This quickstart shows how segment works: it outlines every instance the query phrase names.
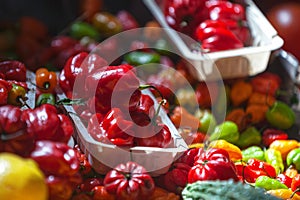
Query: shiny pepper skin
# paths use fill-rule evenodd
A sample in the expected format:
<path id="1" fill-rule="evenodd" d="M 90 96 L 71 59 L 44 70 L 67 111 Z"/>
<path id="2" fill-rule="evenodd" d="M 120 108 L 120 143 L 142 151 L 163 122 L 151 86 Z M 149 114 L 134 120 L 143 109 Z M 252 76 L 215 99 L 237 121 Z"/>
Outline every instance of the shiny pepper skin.
<path id="1" fill-rule="evenodd" d="M 103 183 L 105 188 L 108 192 L 112 194 L 116 194 L 118 200 L 128 200 L 126 199 L 137 200 L 146 198 L 154 192 L 155 186 L 154 182 L 151 176 L 149 175 L 144 167 L 134 162 L 129 161 L 128 163 L 120 164 L 106 174 L 105 178 Z"/>

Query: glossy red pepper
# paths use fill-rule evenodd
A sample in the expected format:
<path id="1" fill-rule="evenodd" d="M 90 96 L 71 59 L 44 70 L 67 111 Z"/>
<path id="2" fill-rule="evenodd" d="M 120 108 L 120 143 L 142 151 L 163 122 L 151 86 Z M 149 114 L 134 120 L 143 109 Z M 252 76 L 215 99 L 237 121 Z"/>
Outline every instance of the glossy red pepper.
<path id="1" fill-rule="evenodd" d="M 94 110 L 103 114 L 106 114 L 112 107 L 117 107 L 121 109 L 125 109 L 127 111 L 136 107 L 139 102 L 141 93 L 139 89 L 139 80 L 135 73 L 133 66 L 126 64 L 115 66 L 107 66 L 96 70 L 91 74 L 87 76 L 85 84 L 85 88 L 94 88 L 96 89 L 90 92 L 94 93 L 87 96 L 91 97 L 95 97 L 95 100 L 91 106 L 94 106 Z"/>
<path id="2" fill-rule="evenodd" d="M 65 143 L 69 140 L 72 135 L 74 131 L 73 125 L 69 118 L 62 114 L 58 114 L 57 108 L 53 105 L 49 104 L 45 104 L 33 109 L 27 109 L 23 111 L 21 118 L 26 124 L 26 132 L 33 134 L 36 140 L 49 140 L 61 142 L 65 142 Z"/>
<path id="3" fill-rule="evenodd" d="M 179 163 L 177 162 L 172 165 L 169 170 L 164 176 L 164 185 L 167 190 L 171 192 L 173 192 L 177 194 L 181 194 L 181 192 L 188 182 L 188 175 L 189 171 L 191 168 L 192 167 L 185 163 Z"/>
<path id="4" fill-rule="evenodd" d="M 130 161 L 124 164 L 120 164 L 106 174 L 105 178 L 103 183 L 105 188 L 108 192 L 117 196 L 119 200 L 129 200 L 127 199 L 135 200 L 147 198 L 154 192 L 155 186 L 154 182 L 151 176 L 149 175 L 144 167 L 134 162 Z"/>
<path id="5" fill-rule="evenodd" d="M 24 82 L 26 81 L 26 66 L 22 62 L 15 60 L 6 60 L 8 61 L 4 61 L 0 62 L 0 73 L 4 75 L 6 80 L 12 80 Z"/>
<path id="6" fill-rule="evenodd" d="M 249 183 L 254 183 L 259 176 L 267 176 L 273 178 L 277 177 L 276 176 L 276 172 L 275 168 L 271 165 L 263 161 L 261 161 L 257 159 L 252 158 L 250 159 L 249 159 L 246 165 L 242 164 L 236 164 L 236 166 L 238 174 L 242 179 L 243 180 Z"/>
<path id="7" fill-rule="evenodd" d="M 246 21 L 238 21 L 230 19 L 224 19 L 214 20 L 208 19 L 199 24 L 195 31 L 195 37 L 199 40 L 203 40 L 204 36 L 205 38 L 207 34 L 206 33 L 210 31 L 205 29 L 210 28 L 222 28 L 227 29 L 233 32 L 240 40 L 244 45 L 248 45 L 250 44 L 251 36 L 250 30 L 248 26 L 247 25 Z M 212 31 L 211 34 L 213 33 Z"/>
<path id="8" fill-rule="evenodd" d="M 199 151 L 202 151 L 202 149 L 196 148 L 191 148 L 184 151 L 184 152 L 176 161 L 176 162 L 185 163 L 189 165 L 189 166 L 193 166 L 195 161 L 195 156 L 198 155 Z"/>
<path id="9" fill-rule="evenodd" d="M 74 147 L 75 152 L 80 164 L 80 173 L 85 177 L 91 175 L 93 172 L 91 163 L 88 160 L 87 155 L 82 152 L 78 144 L 77 143 Z"/>
<path id="10" fill-rule="evenodd" d="M 188 182 L 191 183 L 201 180 L 225 180 L 232 179 L 236 181 L 238 181 L 239 180 L 237 172 L 234 163 L 230 160 L 229 155 L 227 151 L 223 149 L 210 148 L 206 150 L 205 151 L 202 147 L 198 154 L 195 158 L 195 162 L 194 165 L 189 172 L 188 177 Z"/>
<path id="11" fill-rule="evenodd" d="M 296 176 L 295 174 L 295 178 L 294 176 L 291 184 L 291 189 L 293 192 L 297 191 L 297 194 L 300 195 L 300 175 L 299 172 Z"/>
<path id="12" fill-rule="evenodd" d="M 164 77 L 161 72 L 157 74 L 154 74 L 149 76 L 147 80 L 147 84 L 154 86 L 157 89 L 151 89 L 150 87 L 151 92 L 156 96 L 161 97 L 160 95 L 162 95 L 162 98 L 164 98 L 168 100 L 168 101 L 171 100 L 174 95 L 175 87 L 174 80 L 170 80 L 168 77 Z M 157 92 L 159 91 L 160 93 Z"/>
<path id="13" fill-rule="evenodd" d="M 190 35 L 194 32 L 194 30 L 198 24 L 209 17 L 208 12 L 208 10 L 205 5 L 206 1 L 206 0 L 167 0 L 164 5 L 164 14 L 167 22 L 169 26 L 180 32 Z"/>
<path id="14" fill-rule="evenodd" d="M 216 102 L 219 92 L 219 87 L 217 83 L 215 82 L 204 82 L 200 81 L 202 82 L 197 83 L 195 91 L 195 96 L 196 94 L 197 101 L 200 107 L 205 108 L 209 108 Z"/>
<path id="15" fill-rule="evenodd" d="M 172 144 L 172 138 L 171 133 L 168 126 L 161 122 L 157 122 L 155 123 L 153 122 L 147 126 L 145 130 L 141 129 L 144 131 L 139 131 L 141 127 L 137 127 L 136 132 L 135 136 L 134 141 L 137 146 L 141 146 L 158 147 L 162 148 L 167 147 Z"/>
<path id="16" fill-rule="evenodd" d="M 204 29 L 203 37 L 202 35 L 200 36 L 204 39 L 197 38 L 200 37 L 196 34 L 196 39 L 200 41 L 202 49 L 209 52 L 213 52 L 225 50 L 241 48 L 245 46 L 244 45 L 242 41 L 230 30 L 225 28 L 219 28 L 221 27 L 216 28 L 212 27 L 207 27 L 209 28 Z M 197 32 L 199 34 L 200 32 L 201 31 Z"/>
<path id="17" fill-rule="evenodd" d="M 6 105 L 8 102 L 8 96 L 9 92 L 12 88 L 12 84 L 3 79 L 0 79 L 0 105 Z"/>
<path id="18" fill-rule="evenodd" d="M 86 76 L 90 73 L 91 73 L 98 68 L 100 68 L 107 65 L 107 62 L 101 57 L 96 54 L 89 54 L 86 52 L 81 52 L 69 57 L 62 70 L 59 77 L 59 84 L 62 88 L 64 92 L 71 91 L 73 90 L 73 87 L 76 79 L 80 82 L 80 86 L 82 86 L 83 91 L 84 89 L 84 84 Z"/>
<path id="19" fill-rule="evenodd" d="M 46 181 L 49 188 L 49 199 L 70 199 L 71 195 L 78 184 L 82 182 L 82 178 L 79 173 L 80 166 L 78 158 L 76 157 L 76 153 L 74 149 L 66 144 L 65 143 L 55 142 L 47 140 L 40 140 L 42 141 L 37 141 L 34 150 L 30 153 L 30 158 L 37 162 L 40 168 L 46 176 Z"/>
<path id="20" fill-rule="evenodd" d="M 119 20 L 122 25 L 122 29 L 123 31 L 139 28 L 139 25 L 137 21 L 133 16 L 132 14 L 131 16 L 131 13 L 125 10 L 122 10 L 118 12 L 116 16 L 118 20 Z"/>
<path id="21" fill-rule="evenodd" d="M 26 131 L 26 124 L 25 122 L 21 120 L 22 111 L 20 107 L 9 105 L 5 105 L 0 107 L 0 132 L 1 136 L 0 141 L 0 152 L 10 152 L 15 153 L 19 155 L 26 156 L 28 156 L 33 149 L 34 145 L 34 138 L 32 134 L 27 132 Z"/>
<path id="22" fill-rule="evenodd" d="M 91 118 L 88 124 L 88 130 L 92 137 L 96 140 L 100 142 L 112 143 L 119 146 L 132 146 L 133 144 L 133 136 L 134 132 L 133 127 L 133 122 L 124 118 L 124 114 L 122 112 L 119 108 L 112 108 L 104 117 L 100 114 L 94 114 Z"/>
<path id="23" fill-rule="evenodd" d="M 278 140 L 284 140 L 288 139 L 288 134 L 285 132 L 281 130 L 269 128 L 263 131 L 262 138 L 262 142 L 267 148 L 273 141 Z"/>
<path id="24" fill-rule="evenodd" d="M 241 20 L 245 20 L 246 18 L 245 8 L 240 4 L 238 3 L 233 3 L 229 1 L 206 1 L 206 6 L 209 12 L 209 15 L 210 19 L 214 20 L 223 19 L 230 19 L 238 21 Z"/>
<path id="25" fill-rule="evenodd" d="M 138 104 L 135 109 L 131 110 L 130 113 L 132 119 L 136 124 L 140 126 L 144 126 L 148 125 L 151 121 L 155 114 L 154 103 L 153 99 L 148 95 L 146 94 L 141 94 L 140 100 Z"/>
<path id="26" fill-rule="evenodd" d="M 292 180 L 292 178 L 285 174 L 281 173 L 282 174 L 278 174 L 276 178 L 278 180 L 282 183 L 284 184 L 289 188 L 291 188 Z"/>

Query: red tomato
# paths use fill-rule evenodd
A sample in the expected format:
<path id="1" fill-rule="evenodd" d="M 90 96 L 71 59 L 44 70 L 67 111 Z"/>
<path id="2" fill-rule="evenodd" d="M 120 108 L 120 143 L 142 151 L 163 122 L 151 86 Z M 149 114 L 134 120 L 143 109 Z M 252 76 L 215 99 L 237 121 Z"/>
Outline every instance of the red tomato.
<path id="1" fill-rule="evenodd" d="M 284 42 L 283 49 L 291 53 L 297 57 L 297 59 L 300 59 L 300 44 L 299 35 L 300 29 L 298 20 L 300 17 L 300 3 L 294 2 L 285 2 L 276 5 L 271 8 L 270 9 L 266 14 L 268 19 L 277 31 L 279 36 L 283 38 Z"/>

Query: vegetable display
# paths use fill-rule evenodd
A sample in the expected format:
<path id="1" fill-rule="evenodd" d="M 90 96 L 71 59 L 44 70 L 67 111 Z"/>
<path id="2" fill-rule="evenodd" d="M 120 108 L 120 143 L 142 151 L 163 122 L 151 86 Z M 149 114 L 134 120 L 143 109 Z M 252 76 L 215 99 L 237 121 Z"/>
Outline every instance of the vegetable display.
<path id="1" fill-rule="evenodd" d="M 109 63 L 109 56 L 119 51 L 120 40 L 110 41 L 109 45 L 93 51 L 94 47 L 109 37 L 121 32 L 140 27 L 136 20 L 128 11 L 120 11 L 114 15 L 108 12 L 94 10 L 87 18 L 72 23 L 66 33 L 52 38 L 34 60 L 24 55 L 15 60 L 5 60 L 0 62 L 0 155 L 10 153 L 33 160 L 44 175 L 44 182 L 48 189 L 47 200 L 97 200 L 101 199 L 112 200 L 143 199 L 147 200 L 214 199 L 299 199 L 300 177 L 300 140 L 294 137 L 298 115 L 286 97 L 282 87 L 286 80 L 275 72 L 265 71 L 256 75 L 216 81 L 202 81 L 196 80 L 184 59 L 167 50 L 148 48 L 162 42 L 168 45 L 168 40 L 161 38 L 159 32 L 145 32 L 142 41 L 132 36 L 133 41 L 126 41 L 128 52 Z M 239 48 L 249 45 L 252 40 L 245 13 L 245 5 L 227 1 L 203 0 L 188 0 L 184 1 L 166 0 L 164 10 L 165 17 L 170 26 L 176 30 L 189 34 L 200 42 L 205 51 L 212 52 Z M 122 162 L 113 166 L 108 163 L 102 162 L 101 157 Z M 166 163 L 164 167 L 154 170 L 146 167 Z M 128 159 L 118 155 L 116 151 L 128 153 Z M 148 65 L 144 70 L 140 71 L 140 65 Z M 0 187 L 5 186 L 0 177 Z M 159 68 L 153 67 L 160 64 L 165 67 Z"/>

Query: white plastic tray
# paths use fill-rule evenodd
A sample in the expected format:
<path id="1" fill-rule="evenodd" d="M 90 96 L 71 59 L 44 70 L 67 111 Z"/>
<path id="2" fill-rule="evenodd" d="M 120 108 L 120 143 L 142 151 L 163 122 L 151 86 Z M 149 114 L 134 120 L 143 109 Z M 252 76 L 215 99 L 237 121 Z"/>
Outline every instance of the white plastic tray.
<path id="1" fill-rule="evenodd" d="M 203 53 L 192 51 L 192 46 L 198 43 L 186 35 L 185 35 L 176 31 L 169 26 L 166 21 L 162 9 L 162 0 L 143 0 L 145 5 L 149 8 L 153 15 L 165 30 L 170 39 L 186 59 L 192 63 L 190 69 L 195 76 L 200 80 L 212 80 L 222 78 L 232 78 L 244 76 L 250 76 L 258 74 L 266 69 L 270 56 L 272 50 L 278 49 L 283 45 L 283 41 L 281 37 L 279 37 L 276 31 L 255 4 L 250 0 L 245 0 L 246 8 L 246 15 L 249 25 L 252 37 L 253 37 L 253 45 L 239 49 L 222 51 L 210 53 Z"/>
<path id="2" fill-rule="evenodd" d="M 125 163 L 128 161 L 132 161 L 136 162 L 145 167 L 146 170 L 153 176 L 157 176 L 167 172 L 174 159 L 186 150 L 188 147 L 186 143 L 177 130 L 165 112 L 161 108 L 159 115 L 161 118 L 162 122 L 168 126 L 171 132 L 174 144 L 174 148 L 165 148 L 147 147 L 139 146 L 128 148 L 122 148 L 112 144 L 108 144 L 96 141 L 91 136 L 88 132 L 86 127 L 83 123 L 78 115 L 75 111 L 72 106 L 64 105 L 65 109 L 69 114 L 73 121 L 77 131 L 75 135 L 75 140 L 79 145 L 80 147 L 88 157 L 89 161 L 97 172 L 101 174 L 106 174 L 110 170 L 116 166 L 121 163 Z M 66 98 L 65 93 L 58 93 L 58 99 L 62 99 Z M 148 90 L 141 91 L 153 97 L 152 93 Z M 159 105 L 155 100 L 155 108 Z"/>

